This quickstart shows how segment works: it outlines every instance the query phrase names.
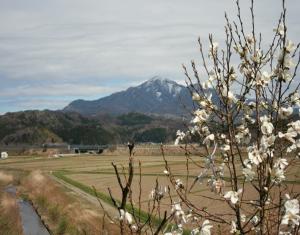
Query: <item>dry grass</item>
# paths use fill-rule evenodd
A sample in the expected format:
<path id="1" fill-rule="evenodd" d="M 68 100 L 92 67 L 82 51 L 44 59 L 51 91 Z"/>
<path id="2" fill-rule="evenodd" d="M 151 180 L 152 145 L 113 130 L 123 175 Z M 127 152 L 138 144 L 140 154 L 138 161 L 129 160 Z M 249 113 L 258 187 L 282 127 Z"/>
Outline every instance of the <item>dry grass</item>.
<path id="1" fill-rule="evenodd" d="M 20 219 L 18 204 L 16 198 L 13 197 L 4 191 L 6 186 L 14 181 L 15 179 L 13 175 L 2 171 L 0 171 L 0 212 L 1 210 L 0 217 L 0 229 L 1 235 L 23 235 L 22 230 L 21 217 Z"/>
<path id="2" fill-rule="evenodd" d="M 94 208 L 84 201 L 76 197 L 66 190 L 40 171 L 34 171 L 22 182 L 22 191 L 27 194 L 30 199 L 32 200 L 34 205 L 50 229 L 54 234 L 89 234 L 93 235 L 100 234 L 102 224 L 101 213 L 98 208 Z"/>
<path id="3" fill-rule="evenodd" d="M 23 234 L 22 231 L 22 226 L 20 217 L 19 212 L 18 204 L 15 198 L 14 198 L 10 196 L 6 194 L 8 193 L 3 193 L 1 196 L 1 203 L 0 208 L 1 212 L 0 217 L 0 230 L 2 235 L 19 235 Z"/>
<path id="4" fill-rule="evenodd" d="M 13 175 L 9 174 L 4 173 L 6 172 L 0 171 L 0 182 L 5 185 L 6 185 L 12 182 L 13 180 Z"/>
<path id="5" fill-rule="evenodd" d="M 134 152 L 136 156 L 160 156 L 160 158 L 162 153 L 161 150 L 161 146 L 157 144 L 151 145 L 147 144 L 141 145 L 137 145 L 134 149 Z M 119 146 L 113 149 L 108 149 L 104 150 L 104 155 L 113 156 L 124 156 L 128 155 L 128 147 L 126 146 Z M 185 150 L 179 146 L 171 145 L 165 145 L 164 148 L 166 155 L 173 156 L 184 156 L 185 152 Z M 186 146 L 187 150 L 194 153 L 203 151 L 203 149 L 195 146 L 194 147 L 190 146 Z"/>

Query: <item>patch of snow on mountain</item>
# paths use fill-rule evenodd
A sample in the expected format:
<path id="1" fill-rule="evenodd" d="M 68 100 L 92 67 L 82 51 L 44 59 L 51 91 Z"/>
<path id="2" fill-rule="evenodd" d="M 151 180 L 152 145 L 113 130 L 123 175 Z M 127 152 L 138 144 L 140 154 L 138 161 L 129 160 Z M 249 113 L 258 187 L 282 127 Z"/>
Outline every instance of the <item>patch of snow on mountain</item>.
<path id="1" fill-rule="evenodd" d="M 156 96 L 158 101 L 161 102 L 163 100 L 161 96 L 163 94 L 160 92 L 156 92 Z"/>
<path id="2" fill-rule="evenodd" d="M 182 91 L 182 90 L 184 87 L 169 79 L 164 78 L 157 76 L 156 76 L 140 85 L 139 88 L 146 89 L 144 90 L 148 93 L 151 93 L 158 98 L 165 94 L 171 95 L 172 97 L 177 98 Z"/>
<path id="3" fill-rule="evenodd" d="M 178 96 L 182 90 L 182 87 L 178 86 L 176 88 L 175 86 L 174 92 L 174 96 Z"/>
<path id="4" fill-rule="evenodd" d="M 160 92 L 156 92 L 156 97 L 159 98 L 160 97 L 162 93 Z"/>

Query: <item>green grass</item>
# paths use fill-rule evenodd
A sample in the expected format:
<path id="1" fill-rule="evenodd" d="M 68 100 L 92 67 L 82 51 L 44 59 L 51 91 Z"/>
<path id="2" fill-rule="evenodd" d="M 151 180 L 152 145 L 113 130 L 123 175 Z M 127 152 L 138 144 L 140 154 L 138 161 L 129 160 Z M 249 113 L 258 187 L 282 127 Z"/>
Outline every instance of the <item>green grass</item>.
<path id="1" fill-rule="evenodd" d="M 56 234 L 58 235 L 62 235 L 66 233 L 68 227 L 68 223 L 66 219 L 63 217 L 62 217 L 59 222 L 56 230 Z"/>
<path id="2" fill-rule="evenodd" d="M 49 207 L 48 212 L 50 220 L 56 223 L 58 220 L 60 213 L 60 209 L 58 205 L 58 204 L 54 205 L 53 205 Z"/>
<path id="3" fill-rule="evenodd" d="M 42 195 L 40 195 L 35 199 L 37 200 L 35 200 L 38 207 L 43 210 L 47 209 L 48 203 L 48 201 L 46 197 Z"/>

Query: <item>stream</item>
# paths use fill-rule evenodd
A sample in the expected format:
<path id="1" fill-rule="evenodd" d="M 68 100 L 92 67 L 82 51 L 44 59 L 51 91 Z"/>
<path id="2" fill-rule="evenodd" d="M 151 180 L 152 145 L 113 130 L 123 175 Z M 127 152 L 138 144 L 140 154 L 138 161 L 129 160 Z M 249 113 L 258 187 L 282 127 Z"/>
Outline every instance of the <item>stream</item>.
<path id="1" fill-rule="evenodd" d="M 48 231 L 42 222 L 40 218 L 33 207 L 30 202 L 27 201 L 22 199 L 18 199 L 17 202 L 18 202 L 20 217 L 21 215 L 22 225 L 24 235 L 50 235 Z M 5 191 L 10 195 L 15 198 L 16 196 L 16 187 L 11 185 L 7 187 L 6 186 Z"/>

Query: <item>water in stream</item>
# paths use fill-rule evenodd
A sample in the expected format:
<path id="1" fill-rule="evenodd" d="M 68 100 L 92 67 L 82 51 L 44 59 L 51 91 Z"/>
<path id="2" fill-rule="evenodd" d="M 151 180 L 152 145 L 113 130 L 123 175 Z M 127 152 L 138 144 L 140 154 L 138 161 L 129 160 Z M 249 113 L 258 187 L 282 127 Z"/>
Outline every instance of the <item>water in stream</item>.
<path id="1" fill-rule="evenodd" d="M 27 201 L 21 199 L 19 200 L 18 200 L 22 222 L 23 230 L 24 235 L 49 235 L 49 233 L 42 222 L 34 209 L 31 204 Z"/>
<path id="2" fill-rule="evenodd" d="M 29 202 L 25 200 L 19 199 L 18 201 L 20 216 L 21 216 L 23 231 L 24 235 L 50 235 L 49 233 L 42 222 L 40 218 L 37 214 L 35 210 Z M 16 197 L 16 187 L 12 186 L 9 186 L 4 190 L 8 193 L 13 197 Z"/>

